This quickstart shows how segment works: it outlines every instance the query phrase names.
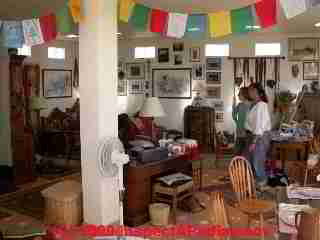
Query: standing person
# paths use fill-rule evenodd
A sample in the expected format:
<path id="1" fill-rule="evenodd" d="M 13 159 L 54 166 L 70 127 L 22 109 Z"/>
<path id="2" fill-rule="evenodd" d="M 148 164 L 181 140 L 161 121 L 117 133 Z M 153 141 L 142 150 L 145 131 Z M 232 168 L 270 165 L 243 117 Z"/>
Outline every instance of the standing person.
<path id="1" fill-rule="evenodd" d="M 236 124 L 236 135 L 235 154 L 238 155 L 242 155 L 245 149 L 246 145 L 246 134 L 245 123 L 247 115 L 250 109 L 251 104 L 249 100 L 249 96 L 248 89 L 247 87 L 241 87 L 239 91 L 238 98 L 239 96 L 240 103 L 237 105 L 235 105 L 235 99 L 234 99 L 232 111 L 232 117 Z"/>
<path id="2" fill-rule="evenodd" d="M 264 90 L 261 85 L 257 83 L 254 83 L 249 86 L 249 96 L 252 101 L 252 105 L 247 117 L 245 125 L 248 135 L 248 141 L 246 149 L 246 157 L 250 162 L 252 166 L 255 173 L 256 178 L 257 186 L 262 187 L 267 184 L 267 178 L 265 170 L 265 164 L 270 146 L 271 139 L 270 135 L 271 125 L 270 115 L 268 107 L 268 101 L 267 96 Z"/>

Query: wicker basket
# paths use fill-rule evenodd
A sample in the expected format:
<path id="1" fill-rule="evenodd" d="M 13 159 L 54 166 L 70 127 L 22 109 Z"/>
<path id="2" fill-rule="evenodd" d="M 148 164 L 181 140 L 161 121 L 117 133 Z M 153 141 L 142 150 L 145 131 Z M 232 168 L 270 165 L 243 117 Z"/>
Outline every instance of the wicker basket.
<path id="1" fill-rule="evenodd" d="M 44 220 L 46 224 L 58 224 L 77 225 L 82 223 L 82 198 L 81 183 L 74 181 L 64 181 L 45 189 L 42 193 L 45 199 L 45 218 Z"/>
<path id="2" fill-rule="evenodd" d="M 157 226 L 164 226 L 168 225 L 169 219 L 170 210 L 170 206 L 168 204 L 160 203 L 154 203 L 149 205 L 149 212 L 151 220 L 151 224 Z"/>

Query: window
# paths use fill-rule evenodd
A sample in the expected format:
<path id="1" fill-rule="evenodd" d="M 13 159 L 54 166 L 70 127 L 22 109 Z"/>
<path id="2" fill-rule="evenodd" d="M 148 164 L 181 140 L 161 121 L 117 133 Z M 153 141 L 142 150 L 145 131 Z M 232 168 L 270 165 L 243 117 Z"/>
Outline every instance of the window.
<path id="1" fill-rule="evenodd" d="M 256 43 L 255 46 L 255 55 L 258 56 L 277 56 L 281 54 L 281 44 L 279 43 Z"/>
<path id="2" fill-rule="evenodd" d="M 155 58 L 155 47 L 135 47 L 135 50 L 134 55 L 135 59 L 144 58 Z"/>
<path id="3" fill-rule="evenodd" d="M 65 48 L 61 48 L 49 47 L 48 50 L 48 58 L 53 59 L 65 59 Z"/>
<path id="4" fill-rule="evenodd" d="M 31 47 L 25 45 L 24 44 L 22 48 L 18 48 L 18 55 L 29 56 L 31 56 Z"/>
<path id="5" fill-rule="evenodd" d="M 205 56 L 208 57 L 220 57 L 229 56 L 229 44 L 206 44 L 205 49 Z"/>

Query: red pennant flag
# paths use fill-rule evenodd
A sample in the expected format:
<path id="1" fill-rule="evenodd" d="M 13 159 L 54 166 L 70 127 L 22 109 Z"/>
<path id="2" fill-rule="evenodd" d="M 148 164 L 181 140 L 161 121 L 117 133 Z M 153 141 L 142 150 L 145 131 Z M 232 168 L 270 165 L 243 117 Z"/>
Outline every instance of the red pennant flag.
<path id="1" fill-rule="evenodd" d="M 276 24 L 277 20 L 277 0 L 261 0 L 261 1 L 256 3 L 255 6 L 256 12 L 259 17 L 261 26 L 262 28 L 266 28 Z"/>
<path id="2" fill-rule="evenodd" d="M 151 18 L 151 32 L 163 33 L 166 29 L 168 17 L 168 12 L 167 12 L 160 10 L 156 9 L 152 9 Z"/>
<path id="3" fill-rule="evenodd" d="M 56 20 L 56 16 L 53 14 L 51 14 L 47 16 L 40 17 L 40 24 L 43 37 L 44 41 L 47 42 L 52 41 L 50 40 L 55 40 L 57 36 Z"/>

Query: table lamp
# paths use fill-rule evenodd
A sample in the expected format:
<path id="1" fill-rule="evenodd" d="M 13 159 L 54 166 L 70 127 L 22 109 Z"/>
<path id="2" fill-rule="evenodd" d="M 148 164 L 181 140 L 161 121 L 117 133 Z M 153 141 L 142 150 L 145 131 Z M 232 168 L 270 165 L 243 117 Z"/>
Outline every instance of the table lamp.
<path id="1" fill-rule="evenodd" d="M 38 96 L 32 96 L 30 100 L 30 106 L 31 110 L 35 111 L 37 115 L 36 118 L 37 116 L 37 128 L 39 127 L 40 123 L 40 111 L 44 109 L 46 109 L 46 105 L 44 99 Z"/>
<path id="2" fill-rule="evenodd" d="M 166 115 L 164 110 L 158 98 L 156 97 L 147 97 L 140 111 L 140 115 L 143 117 L 149 117 L 153 118 L 158 117 L 162 117 Z M 154 139 L 153 123 L 152 121 L 152 139 Z"/>

